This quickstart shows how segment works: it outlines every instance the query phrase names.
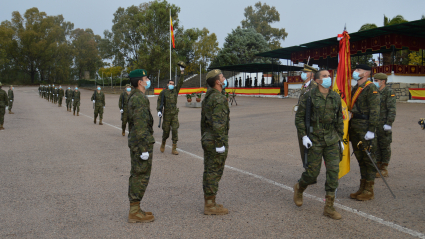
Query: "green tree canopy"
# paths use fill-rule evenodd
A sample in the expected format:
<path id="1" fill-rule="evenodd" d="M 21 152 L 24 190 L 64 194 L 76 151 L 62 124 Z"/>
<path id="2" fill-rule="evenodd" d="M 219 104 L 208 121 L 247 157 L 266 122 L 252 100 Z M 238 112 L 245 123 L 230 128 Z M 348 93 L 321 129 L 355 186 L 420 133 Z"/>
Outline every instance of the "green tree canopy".
<path id="1" fill-rule="evenodd" d="M 92 78 L 96 72 L 103 64 L 102 60 L 99 53 L 98 47 L 98 43 L 100 40 L 100 36 L 94 34 L 91 29 L 85 29 L 87 30 L 77 28 L 73 31 L 71 36 L 72 42 L 72 47 L 74 58 L 75 69 L 77 74 L 76 74 L 79 79 L 82 79 L 85 71 L 89 71 Z"/>

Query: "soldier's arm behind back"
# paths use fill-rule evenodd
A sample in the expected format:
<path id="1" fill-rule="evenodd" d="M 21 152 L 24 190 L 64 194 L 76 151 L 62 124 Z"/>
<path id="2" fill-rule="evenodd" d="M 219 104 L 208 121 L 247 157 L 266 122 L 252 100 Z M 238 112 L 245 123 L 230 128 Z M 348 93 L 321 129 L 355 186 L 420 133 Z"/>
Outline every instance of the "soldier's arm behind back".
<path id="1" fill-rule="evenodd" d="M 395 120 L 396 114 L 396 97 L 394 92 L 390 89 L 388 95 L 386 104 L 387 106 L 387 120 L 386 124 L 392 126 L 392 124 Z"/>

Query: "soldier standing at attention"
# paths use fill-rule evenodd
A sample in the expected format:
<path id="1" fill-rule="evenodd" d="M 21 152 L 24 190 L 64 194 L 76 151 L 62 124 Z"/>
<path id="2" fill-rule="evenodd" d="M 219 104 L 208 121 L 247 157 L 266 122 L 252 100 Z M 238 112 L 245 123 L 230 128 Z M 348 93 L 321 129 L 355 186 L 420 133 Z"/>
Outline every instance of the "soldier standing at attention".
<path id="1" fill-rule="evenodd" d="M 58 100 L 58 90 L 56 86 L 53 91 L 53 94 L 54 104 L 56 104 Z"/>
<path id="2" fill-rule="evenodd" d="M 103 125 L 102 121 L 103 117 L 103 111 L 105 107 L 105 97 L 103 92 L 101 92 L 101 88 L 99 85 L 97 88 L 97 91 L 93 93 L 91 99 L 95 105 L 94 114 L 94 124 L 96 124 L 96 120 L 98 115 L 99 115 L 99 125 Z"/>
<path id="3" fill-rule="evenodd" d="M 7 94 L 3 89 L 2 91 L 2 84 L 0 81 L 0 130 L 4 130 L 3 123 L 4 125 L 4 119 L 5 109 L 8 107 L 9 101 Z"/>
<path id="4" fill-rule="evenodd" d="M 68 87 L 65 93 L 65 98 L 67 107 L 67 111 L 71 112 L 72 106 L 72 102 L 73 92 L 70 87 Z"/>
<path id="5" fill-rule="evenodd" d="M 39 93 L 39 96 L 42 97 L 42 93 L 41 88 L 42 90 L 42 85 L 40 85 L 38 89 Z"/>
<path id="6" fill-rule="evenodd" d="M 128 98 L 130 94 L 131 90 L 131 85 L 127 83 L 125 91 L 120 95 L 119 102 L 119 106 L 121 115 L 122 127 L 122 136 L 125 136 L 125 131 L 128 120 L 127 118 L 128 112 L 127 106 L 128 104 Z"/>
<path id="7" fill-rule="evenodd" d="M 220 70 L 215 69 L 209 72 L 206 77 L 207 78 L 206 82 L 211 87 L 207 92 L 202 102 L 201 123 L 201 141 L 204 152 L 204 163 L 203 184 L 204 200 L 205 198 L 204 211 L 204 215 L 221 215 L 228 214 L 228 209 L 224 208 L 223 205 L 217 204 L 215 201 L 218 190 L 219 182 L 223 174 L 224 169 L 229 147 L 228 142 L 229 123 L 230 119 L 229 116 L 230 112 L 227 99 L 221 92 L 227 85 L 227 81 Z"/>
<path id="8" fill-rule="evenodd" d="M 8 93 L 9 102 L 8 103 L 9 114 L 15 114 L 11 111 L 12 109 L 12 108 L 14 100 L 14 94 L 13 89 L 15 88 L 11 85 L 9 88 Z"/>
<path id="9" fill-rule="evenodd" d="M 51 87 L 50 92 L 50 100 L 53 104 L 54 100 L 55 88 L 54 83 Z"/>
<path id="10" fill-rule="evenodd" d="M 61 86 L 60 84 L 58 92 L 58 107 L 62 107 L 62 102 L 64 95 L 64 91 Z"/>
<path id="11" fill-rule="evenodd" d="M 177 155 L 179 154 L 177 150 L 178 132 L 179 125 L 178 116 L 179 109 L 177 107 L 177 98 L 181 87 L 182 87 L 184 79 L 184 67 L 186 66 L 184 62 L 180 61 L 178 64 L 180 67 L 181 73 L 179 81 L 176 87 L 174 81 L 170 80 L 167 85 L 168 89 L 164 90 L 159 94 L 157 102 L 157 107 L 158 117 L 162 117 L 161 101 L 163 95 L 164 103 L 164 113 L 163 111 L 164 116 L 162 126 L 163 131 L 162 142 L 160 150 L 163 153 L 165 149 L 166 140 L 168 139 L 170 134 L 170 130 L 172 130 L 172 143 L 173 141 L 172 154 Z"/>
<path id="12" fill-rule="evenodd" d="M 305 63 L 304 68 L 302 71 L 301 78 L 304 82 L 302 85 L 298 102 L 296 106 L 294 106 L 294 110 L 296 113 L 300 103 L 301 98 L 304 94 L 318 87 L 316 81 L 314 81 L 315 73 L 317 73 L 317 69 L 306 64 Z M 305 148 L 303 144 L 303 139 L 302 139 L 305 134 L 301 135 L 297 130 L 298 135 L 298 139 L 301 157 L 302 162 L 304 159 L 304 150 Z"/>
<path id="13" fill-rule="evenodd" d="M 73 114 L 75 117 L 75 112 L 77 109 L 77 116 L 79 116 L 80 97 L 80 90 L 79 92 L 78 87 L 75 87 L 75 89 L 72 95 L 73 110 Z"/>
<path id="14" fill-rule="evenodd" d="M 51 86 L 50 85 L 46 87 L 46 98 L 49 102 L 50 100 L 50 96 L 49 98 L 50 94 L 50 90 Z"/>
<path id="15" fill-rule="evenodd" d="M 129 75 L 131 84 L 135 89 L 131 91 L 128 101 L 128 120 L 129 126 L 128 145 L 130 149 L 131 163 L 131 168 L 129 180 L 129 186 L 128 195 L 130 203 L 130 209 L 128 219 L 128 223 L 146 222 L 150 222 L 154 221 L 154 217 L 151 212 L 144 212 L 140 207 L 140 203 L 143 197 L 149 182 L 152 167 L 153 153 L 153 148 L 155 141 L 153 135 L 153 118 L 151 114 L 149 98 L 145 95 L 146 90 L 150 87 L 151 83 L 147 76 L 147 72 L 142 69 L 133 70 Z"/>
<path id="16" fill-rule="evenodd" d="M 374 83 L 378 89 L 380 94 L 380 114 L 379 123 L 377 129 L 377 142 L 376 157 L 377 165 L 381 172 L 384 177 L 388 177 L 388 169 L 387 169 L 391 156 L 392 129 L 392 125 L 395 120 L 396 114 L 396 98 L 394 93 L 391 88 L 386 86 L 387 79 L 387 75 L 383 73 L 378 73 L 374 75 Z M 380 177 L 379 173 L 376 173 L 376 177 Z"/>
<path id="17" fill-rule="evenodd" d="M 295 122 L 298 132 L 302 136 L 303 145 L 309 150 L 307 164 L 307 169 L 303 172 L 300 180 L 294 187 L 294 202 L 299 208 L 303 203 L 303 193 L 308 185 L 314 184 L 319 174 L 323 157 L 326 167 L 326 181 L 325 185 L 326 197 L 326 203 L 324 209 L 324 215 L 337 220 L 341 219 L 341 215 L 334 209 L 335 191 L 338 186 L 338 179 L 340 156 L 340 148 L 344 147 L 342 142 L 344 125 L 343 120 L 341 100 L 339 94 L 329 89 L 332 82 L 329 71 L 325 70 L 320 70 L 314 75 L 318 86 L 302 96 L 300 101 L 299 108 L 296 113 Z M 311 116 L 310 121 L 313 128 L 309 138 L 306 133 L 305 117 L 306 115 L 306 102 L 311 95 Z"/>
<path id="18" fill-rule="evenodd" d="M 357 192 L 350 194 L 350 198 L 362 201 L 370 200 L 374 198 L 374 182 L 376 174 L 376 169 L 366 153 L 357 147 L 358 143 L 362 141 L 365 147 L 370 145 L 372 146 L 371 151 L 372 155 L 375 155 L 377 143 L 375 135 L 375 131 L 378 126 L 380 110 L 380 97 L 377 87 L 370 81 L 368 79 L 371 73 L 371 67 L 366 65 L 361 64 L 357 65 L 352 78 L 357 81 L 357 85 L 353 87 L 351 94 L 352 96 L 351 110 L 352 116 L 350 120 L 349 131 L 350 140 L 357 160 L 360 168 L 361 177 L 359 190 Z"/>

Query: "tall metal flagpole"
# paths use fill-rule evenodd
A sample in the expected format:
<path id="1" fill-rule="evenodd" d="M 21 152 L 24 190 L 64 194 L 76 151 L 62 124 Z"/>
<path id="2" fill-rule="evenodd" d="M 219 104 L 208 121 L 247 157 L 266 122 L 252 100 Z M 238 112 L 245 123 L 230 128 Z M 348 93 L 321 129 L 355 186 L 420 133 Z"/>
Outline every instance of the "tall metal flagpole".
<path id="1" fill-rule="evenodd" d="M 171 73 L 171 43 L 172 39 L 171 30 L 171 8 L 170 10 L 170 79 L 169 77 L 170 81 L 172 76 Z"/>

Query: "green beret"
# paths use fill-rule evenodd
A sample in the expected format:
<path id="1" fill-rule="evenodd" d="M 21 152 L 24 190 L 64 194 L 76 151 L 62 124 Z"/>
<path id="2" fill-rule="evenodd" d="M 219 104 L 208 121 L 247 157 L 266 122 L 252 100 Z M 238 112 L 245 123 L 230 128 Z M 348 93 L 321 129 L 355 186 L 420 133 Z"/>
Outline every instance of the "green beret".
<path id="1" fill-rule="evenodd" d="M 125 87 L 131 87 L 131 85 L 130 84 L 126 84 Z"/>
<path id="2" fill-rule="evenodd" d="M 315 68 L 306 64 L 304 64 L 304 69 L 301 71 L 307 72 L 311 72 L 315 73 L 319 71 Z"/>
<path id="3" fill-rule="evenodd" d="M 377 73 L 373 75 L 374 79 L 382 80 L 386 80 L 387 79 L 387 75 L 383 73 Z"/>
<path id="4" fill-rule="evenodd" d="M 206 80 L 211 79 L 209 78 L 213 78 L 220 74 L 222 74 L 221 70 L 217 69 L 216 69 L 214 70 L 213 70 L 207 73 Z"/>
<path id="5" fill-rule="evenodd" d="M 130 72 L 129 77 L 130 78 L 137 78 L 147 76 L 147 74 L 146 70 L 142 69 L 137 69 L 135 70 Z"/>

